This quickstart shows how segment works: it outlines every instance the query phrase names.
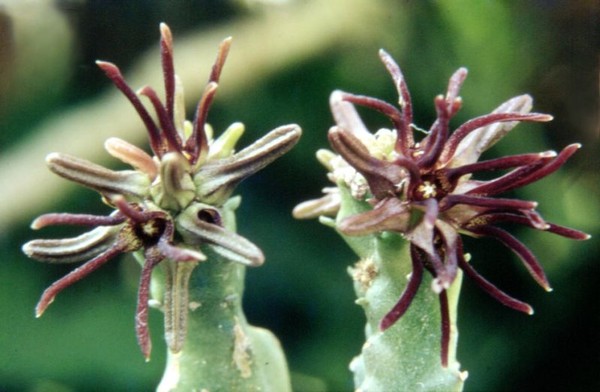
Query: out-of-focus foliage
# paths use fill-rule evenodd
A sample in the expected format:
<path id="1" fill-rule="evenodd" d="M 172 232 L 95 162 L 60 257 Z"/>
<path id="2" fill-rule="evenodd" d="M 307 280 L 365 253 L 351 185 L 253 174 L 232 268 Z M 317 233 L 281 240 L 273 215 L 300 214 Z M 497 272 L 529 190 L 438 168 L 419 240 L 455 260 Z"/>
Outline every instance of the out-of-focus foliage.
<path id="1" fill-rule="evenodd" d="M 217 130 L 236 120 L 245 122 L 249 141 L 280 123 L 297 122 L 305 129 L 299 145 L 279 162 L 242 185 L 243 202 L 239 214 L 239 231 L 264 249 L 267 264 L 248 273 L 245 306 L 250 321 L 273 330 L 283 342 L 299 390 L 352 390 L 348 364 L 363 340 L 363 321 L 346 269 L 356 258 L 332 231 L 313 222 L 294 222 L 289 211 L 300 201 L 316 196 L 328 181 L 313 152 L 327 146 L 326 131 L 332 123 L 327 96 L 335 88 L 396 101 L 395 91 L 376 53 L 383 46 L 398 60 L 411 88 L 417 124 L 428 125 L 434 117 L 433 98 L 449 75 L 460 66 L 468 67 L 470 73 L 463 90 L 464 108 L 457 122 L 487 112 L 510 97 L 529 91 L 535 98 L 535 110 L 553 114 L 556 120 L 545 127 L 521 124 L 489 154 L 557 149 L 573 141 L 585 144 L 565 168 L 519 196 L 538 201 L 545 218 L 597 234 L 599 217 L 599 131 L 598 56 L 600 49 L 600 6 L 594 1 L 541 1 L 519 2 L 465 1 L 369 1 L 379 11 L 359 17 L 339 6 L 340 1 L 183 1 L 179 2 L 25 1 L 0 0 L 0 184 L 8 172 L 26 179 L 29 167 L 4 161 L 16 148 L 46 150 L 34 133 L 43 131 L 46 121 L 75 113 L 85 121 L 71 139 L 61 141 L 65 146 L 86 141 L 85 112 L 76 110 L 101 98 L 109 85 L 92 61 L 100 58 L 133 67 L 148 47 L 155 47 L 159 21 L 167 22 L 174 30 L 176 63 L 178 37 L 204 30 L 207 34 L 229 23 L 234 40 L 230 61 L 253 63 L 251 58 L 236 60 L 236 27 L 269 14 L 264 23 L 291 20 L 302 7 L 314 6 L 314 15 L 340 9 L 327 23 L 305 26 L 305 40 L 328 39 L 327 44 L 302 56 L 285 52 L 295 60 L 266 74 L 241 75 L 242 84 L 233 85 L 225 67 L 222 86 L 209 119 Z M 115 261 L 63 293 L 43 318 L 36 320 L 32 310 L 43 289 L 74 266 L 45 265 L 31 261 L 20 253 L 20 244 L 33 237 L 27 226 L 39 208 L 23 204 L 9 225 L 0 223 L 0 390 L 151 390 L 159 381 L 164 363 L 160 313 L 151 313 L 155 355 L 147 365 L 136 348 L 133 323 L 137 266 L 131 258 Z M 537 254 L 548 273 L 555 292 L 548 294 L 534 286 L 513 255 L 493 242 L 479 241 L 466 243 L 477 269 L 504 289 L 534 305 L 536 315 L 529 317 L 504 309 L 466 281 L 459 308 L 459 361 L 470 374 L 465 391 L 504 390 L 600 389 L 597 376 L 600 316 L 596 290 L 599 272 L 597 240 L 575 243 L 537 232 L 519 234 Z M 46 203 L 55 211 L 106 212 L 94 192 L 72 188 Z M 255 56 L 283 57 L 276 36 L 252 35 L 252 30 L 242 31 L 259 44 Z M 364 27 L 358 39 L 350 30 L 334 29 L 349 17 L 354 25 Z M 363 113 L 373 127 L 386 126 L 381 117 Z M 345 8 L 364 7 L 365 0 L 344 1 Z M 197 58 L 198 68 L 206 69 L 212 58 Z M 142 124 L 128 140 L 142 140 Z M 33 200 L 44 201 L 44 189 L 37 189 Z M 29 165 L 37 168 L 43 164 L 42 155 Z M 101 126 L 112 129 L 111 118 L 104 118 Z M 39 21 L 32 10 L 47 9 Z M 102 145 L 88 146 L 99 157 Z M 287 46 L 301 52 L 300 40 Z M 522 278 L 514 280 L 514 271 L 522 271 Z M 53 229 L 48 236 L 65 234 Z"/>

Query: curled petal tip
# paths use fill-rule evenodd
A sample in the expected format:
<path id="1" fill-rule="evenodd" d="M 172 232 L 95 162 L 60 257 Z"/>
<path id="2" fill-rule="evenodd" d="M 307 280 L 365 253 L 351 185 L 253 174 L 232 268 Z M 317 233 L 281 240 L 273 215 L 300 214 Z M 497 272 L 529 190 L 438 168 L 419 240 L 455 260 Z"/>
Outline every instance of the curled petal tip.
<path id="1" fill-rule="evenodd" d="M 96 60 L 95 64 L 96 63 L 98 67 L 108 74 L 119 74 L 120 72 L 118 67 L 114 64 L 110 62 L 100 60 Z"/>
<path id="2" fill-rule="evenodd" d="M 162 22 L 161 22 L 159 26 L 160 28 L 161 34 L 163 37 L 172 35 L 169 27 L 166 23 Z"/>
<path id="3" fill-rule="evenodd" d="M 26 243 L 21 247 L 22 252 L 28 256 L 28 257 L 32 257 L 33 253 L 34 253 L 31 246 L 31 241 L 30 241 Z M 33 227 L 33 222 L 32 224 L 32 229 Z M 35 221 L 34 222 L 35 224 Z"/>
<path id="4" fill-rule="evenodd" d="M 138 89 L 136 92 L 137 95 L 141 95 L 148 96 L 153 90 L 151 87 L 146 85 Z"/>
<path id="5" fill-rule="evenodd" d="M 548 150 L 550 151 L 547 151 L 539 153 L 539 157 L 542 158 L 552 158 L 557 156 L 557 152 L 553 150 Z"/>
<path id="6" fill-rule="evenodd" d="M 44 226 L 40 220 L 40 218 L 36 218 L 30 225 L 30 227 L 32 230 L 36 230 L 40 229 Z M 22 248 L 25 253 L 28 253 L 26 252 L 25 251 L 25 246 L 28 244 L 24 244 Z"/>

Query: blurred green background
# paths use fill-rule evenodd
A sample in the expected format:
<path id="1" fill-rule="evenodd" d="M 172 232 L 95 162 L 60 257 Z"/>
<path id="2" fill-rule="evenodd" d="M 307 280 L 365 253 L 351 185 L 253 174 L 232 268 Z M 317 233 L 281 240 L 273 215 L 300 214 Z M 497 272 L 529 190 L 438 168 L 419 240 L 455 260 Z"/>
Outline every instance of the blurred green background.
<path id="1" fill-rule="evenodd" d="M 235 40 L 209 120 L 218 131 L 235 121 L 243 121 L 248 129 L 241 144 L 247 144 L 274 127 L 296 121 L 305 132 L 297 148 L 238 188 L 244 200 L 238 216 L 240 233 L 262 247 L 268 260 L 263 267 L 248 271 L 245 310 L 250 321 L 276 332 L 286 351 L 297 391 L 352 391 L 348 362 L 361 350 L 363 322 L 346 269 L 356 258 L 333 231 L 313 221 L 293 221 L 290 211 L 296 203 L 318 196 L 328 180 L 313 154 L 327 145 L 326 130 L 332 125 L 327 96 L 336 88 L 396 101 L 395 90 L 376 53 L 381 46 L 391 53 L 402 67 L 412 93 L 416 123 L 427 129 L 434 119 L 433 96 L 445 91 L 448 76 L 461 65 L 471 71 L 463 90 L 464 108 L 453 125 L 489 111 L 512 96 L 529 92 L 535 97 L 535 110 L 553 114 L 556 120 L 544 126 L 521 124 L 486 156 L 561 148 L 575 141 L 585 145 L 558 174 L 518 192 L 520 198 L 538 200 L 544 218 L 597 234 L 599 225 L 599 110 L 600 4 L 594 0 L 483 1 L 299 0 L 108 1 L 94 0 L 20 1 L 0 0 L 0 357 L 0 391 L 149 391 L 159 382 L 165 360 L 161 313 L 151 313 L 154 349 L 151 363 L 144 363 L 133 333 L 137 265 L 130 256 L 120 258 L 62 293 L 41 320 L 33 318 L 33 308 L 42 291 L 74 266 L 45 265 L 25 258 L 19 245 L 32 238 L 72 235 L 78 231 L 60 228 L 34 233 L 27 226 L 42 211 L 108 212 L 94 192 L 70 185 L 44 169 L 44 155 L 58 148 L 118 168 L 97 141 L 114 134 L 146 147 L 143 126 L 125 100 L 117 95 L 93 61 L 100 58 L 117 63 L 136 88 L 147 82 L 161 88 L 158 80 L 135 79 L 142 74 L 157 75 L 160 69 L 157 51 L 159 21 L 167 22 L 174 32 L 176 69 L 192 68 L 185 80 L 191 113 L 220 39 L 232 34 Z M 600 364 L 599 249 L 597 238 L 578 244 L 549 234 L 516 229 L 519 238 L 531 247 L 544 265 L 555 292 L 548 294 L 538 287 L 510 252 L 490 240 L 466 241 L 476 267 L 500 287 L 535 306 L 532 318 L 506 309 L 466 280 L 459 309 L 459 361 L 469 373 L 465 391 L 600 390 L 597 368 Z M 365 120 L 374 128 L 388 125 L 382 117 L 365 112 Z"/>

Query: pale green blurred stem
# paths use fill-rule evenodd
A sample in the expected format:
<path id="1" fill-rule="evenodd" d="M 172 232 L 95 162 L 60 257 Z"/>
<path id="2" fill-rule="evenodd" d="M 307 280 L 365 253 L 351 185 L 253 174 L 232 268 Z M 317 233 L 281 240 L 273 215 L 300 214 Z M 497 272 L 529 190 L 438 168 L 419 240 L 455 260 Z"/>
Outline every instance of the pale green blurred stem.
<path id="1" fill-rule="evenodd" d="M 153 296 L 163 302 L 167 340 L 176 339 L 177 328 L 168 328 L 183 322 L 181 315 L 187 315 L 187 334 L 179 352 L 168 349 L 167 365 L 157 391 L 263 391 L 284 392 L 291 391 L 291 387 L 287 363 L 279 341 L 270 331 L 249 325 L 242 309 L 242 297 L 244 288 L 245 266 L 229 261 L 208 248 L 201 247 L 208 259 L 194 266 L 189 263 L 163 262 L 161 271 L 153 276 Z M 238 203 L 226 203 L 222 210 L 222 218 L 226 229 L 235 230 L 235 218 L 233 210 Z M 187 300 L 183 299 L 187 292 Z"/>
<path id="2" fill-rule="evenodd" d="M 182 350 L 178 353 L 168 352 L 167 365 L 158 391 L 190 391 L 194 390 L 221 391 L 291 391 L 286 361 L 278 341 L 270 331 L 248 325 L 241 307 L 242 293 L 244 286 L 245 267 L 222 259 L 214 254 L 209 254 L 209 260 L 198 265 L 192 273 L 189 283 L 189 307 L 187 335 Z M 172 270 L 181 269 L 173 266 Z"/>
<path id="3" fill-rule="evenodd" d="M 440 359 L 441 321 L 438 296 L 431 288 L 431 276 L 425 271 L 421 286 L 409 309 L 399 321 L 382 333 L 378 324 L 397 302 L 408 281 L 408 277 L 412 270 L 408 242 L 396 234 L 384 233 L 376 236 L 344 237 L 351 247 L 359 256 L 361 262 L 349 270 L 355 281 L 356 301 L 365 311 L 367 322 L 365 330 L 366 340 L 359 356 L 355 357 L 350 366 L 353 373 L 356 388 L 362 392 L 395 391 L 461 391 L 466 373 L 461 373 L 459 364 L 456 360 L 456 347 L 458 335 L 456 324 L 458 300 L 462 278 L 460 273 L 448 292 L 451 321 L 451 337 L 448 368 L 442 368 Z M 343 191 L 342 207 L 337 219 L 371 208 L 365 203 L 358 202 Z"/>

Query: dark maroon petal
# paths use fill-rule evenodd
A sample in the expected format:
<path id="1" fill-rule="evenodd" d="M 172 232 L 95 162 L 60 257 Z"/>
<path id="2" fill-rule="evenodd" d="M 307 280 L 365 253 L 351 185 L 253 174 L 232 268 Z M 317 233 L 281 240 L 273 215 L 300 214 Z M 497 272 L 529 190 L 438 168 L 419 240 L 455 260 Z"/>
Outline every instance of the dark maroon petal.
<path id="1" fill-rule="evenodd" d="M 123 252 L 124 248 L 122 244 L 117 243 L 112 247 L 97 256 L 91 260 L 82 265 L 54 283 L 44 291 L 36 307 L 36 317 L 40 317 L 58 294 L 63 290 L 74 283 L 82 279 L 97 269 L 117 255 Z"/>
<path id="2" fill-rule="evenodd" d="M 483 171 L 489 171 L 506 169 L 530 165 L 545 158 L 551 158 L 557 156 L 553 150 L 541 153 L 533 153 L 516 155 L 487 160 L 461 166 L 455 168 L 445 169 L 446 176 L 452 180 L 457 179 L 463 175 Z"/>
<path id="3" fill-rule="evenodd" d="M 215 82 L 209 82 L 206 87 L 199 103 L 198 104 L 194 120 L 192 133 L 188 139 L 185 148 L 193 157 L 193 163 L 198 162 L 202 162 L 208 154 L 208 143 L 207 136 L 204 129 L 206 124 L 207 115 L 219 85 Z"/>
<path id="4" fill-rule="evenodd" d="M 162 259 L 155 249 L 149 248 L 145 253 L 145 261 L 142 267 L 138 289 L 138 295 L 135 319 L 135 327 L 137 340 L 146 361 L 150 360 L 151 347 L 152 347 L 148 325 L 148 305 L 152 270 Z"/>
<path id="5" fill-rule="evenodd" d="M 380 160 L 371 156 L 368 150 L 357 137 L 351 133 L 334 126 L 329 132 L 328 136 L 332 146 L 348 163 L 364 176 L 368 183 L 371 191 L 376 197 L 382 199 L 395 193 L 396 187 L 405 176 L 404 170 L 400 167 L 390 162 Z M 417 167 L 410 167 L 409 170 L 415 171 L 414 176 L 418 171 Z"/>
<path id="6" fill-rule="evenodd" d="M 160 44 L 161 58 L 165 87 L 166 107 L 167 117 L 171 123 L 174 121 L 174 107 L 175 85 L 175 75 L 173 57 L 173 43 L 171 31 L 165 23 L 160 24 L 161 37 Z"/>
<path id="7" fill-rule="evenodd" d="M 446 289 L 453 283 L 457 273 L 457 256 L 459 235 L 456 229 L 442 220 L 437 220 L 436 225 L 437 233 L 443 241 L 444 247 L 444 265 L 445 269 L 443 275 L 438 274 L 436 279 L 438 279 L 440 287 Z"/>
<path id="8" fill-rule="evenodd" d="M 537 181 L 553 173 L 561 167 L 581 146 L 581 144 L 572 144 L 566 147 L 552 160 L 537 170 L 522 178 L 518 181 L 515 181 L 511 186 L 503 191 L 507 191 L 521 187 Z"/>
<path id="9" fill-rule="evenodd" d="M 419 209 L 424 209 L 424 214 L 420 222 L 416 225 L 412 231 L 405 234 L 405 237 L 414 245 L 423 251 L 429 257 L 425 266 L 437 279 L 439 277 L 441 281 L 447 281 L 446 269 L 441 259 L 438 251 L 434 245 L 434 235 L 435 225 L 439 212 L 437 200 L 432 198 L 423 201 L 421 205 L 413 203 L 413 207 Z"/>
<path id="10" fill-rule="evenodd" d="M 468 205 L 480 207 L 486 207 L 500 210 L 504 209 L 517 210 L 534 210 L 537 206 L 537 202 L 500 198 L 495 198 L 457 194 L 449 194 L 440 203 L 440 210 L 445 211 L 458 204 Z"/>
<path id="11" fill-rule="evenodd" d="M 167 111 L 160 101 L 155 91 L 151 87 L 147 86 L 139 90 L 139 94 L 143 95 L 149 98 L 155 110 L 169 148 L 167 150 L 181 152 L 181 140 L 177 132 L 172 119 L 172 115 L 168 114 Z"/>
<path id="12" fill-rule="evenodd" d="M 191 249 L 182 248 L 175 246 L 171 245 L 167 239 L 163 235 L 159 240 L 156 246 L 157 248 L 164 257 L 170 260 L 177 262 L 191 262 L 202 261 L 206 259 L 204 255 L 198 251 L 195 251 Z"/>
<path id="13" fill-rule="evenodd" d="M 396 151 L 405 156 L 409 156 L 409 149 L 414 143 L 414 139 L 411 127 L 413 115 L 412 110 L 412 104 L 410 94 L 405 80 L 399 66 L 387 52 L 381 49 L 379 55 L 382 61 L 391 75 L 399 95 L 399 103 L 402 113 L 404 126 L 401 128 L 397 128 L 398 135 L 396 145 Z"/>
<path id="14" fill-rule="evenodd" d="M 468 121 L 459 127 L 449 138 L 442 156 L 441 160 L 445 162 L 451 159 L 461 141 L 470 133 L 485 126 L 500 122 L 523 121 L 539 122 L 550 121 L 552 120 L 552 116 L 538 113 L 528 113 L 524 114 L 520 113 L 491 113 Z"/>
<path id="15" fill-rule="evenodd" d="M 232 37 L 228 37 L 221 42 L 218 50 L 217 57 L 213 65 L 209 79 L 209 83 L 214 82 L 218 83 L 219 81 L 222 70 L 230 49 L 232 41 Z"/>
<path id="16" fill-rule="evenodd" d="M 192 156 L 193 163 L 199 162 L 203 162 L 208 153 L 208 142 L 204 128 L 206 123 L 207 115 L 217 90 L 219 79 L 231 45 L 232 38 L 229 37 L 224 40 L 220 44 L 216 59 L 211 71 L 210 77 L 201 99 L 198 104 L 194 120 L 192 134 L 188 139 L 185 148 Z"/>
<path id="17" fill-rule="evenodd" d="M 340 231 L 345 234 L 351 236 L 360 236 L 387 231 L 406 232 L 410 222 L 410 211 L 402 201 L 394 197 L 385 199 L 372 209 L 359 214 L 347 217 L 340 221 L 337 226 Z"/>
<path id="18" fill-rule="evenodd" d="M 96 64 L 104 71 L 107 76 L 113 83 L 126 97 L 134 107 L 147 129 L 149 136 L 151 148 L 156 155 L 160 157 L 164 152 L 161 140 L 160 131 L 152 119 L 148 112 L 139 99 L 137 95 L 128 85 L 124 79 L 118 67 L 111 63 L 100 61 L 96 61 Z"/>
<path id="19" fill-rule="evenodd" d="M 509 233 L 499 228 L 486 225 L 484 226 L 480 226 L 471 230 L 473 233 L 492 237 L 498 240 L 515 253 L 521 260 L 535 281 L 547 291 L 551 291 L 552 290 L 543 269 L 531 251 L 522 243 Z"/>
<path id="20" fill-rule="evenodd" d="M 388 117 L 391 121 L 395 129 L 399 132 L 398 130 L 404 129 L 408 126 L 405 123 L 404 115 L 395 107 L 379 99 L 360 95 L 355 95 L 347 93 L 342 93 L 342 96 L 345 101 L 370 108 L 380 112 Z M 405 135 L 401 135 L 402 138 Z"/>
<path id="21" fill-rule="evenodd" d="M 441 318 L 441 364 L 445 369 L 448 365 L 449 348 L 450 340 L 450 332 L 451 326 L 447 293 L 445 290 L 439 293 L 440 310 Z"/>
<path id="22" fill-rule="evenodd" d="M 577 240 L 587 240 L 591 238 L 591 235 L 578 230 L 563 226 L 551 223 L 548 223 L 549 227 L 547 230 L 548 231 L 561 236 L 572 239 Z"/>
<path id="23" fill-rule="evenodd" d="M 114 197 L 111 201 L 118 209 L 122 214 L 131 220 L 136 223 L 140 223 L 148 221 L 148 215 L 144 213 L 127 202 L 125 198 L 121 197 Z"/>
<path id="24" fill-rule="evenodd" d="M 533 228 L 553 233 L 570 239 L 579 240 L 586 240 L 590 238 L 590 235 L 578 230 L 563 226 L 544 221 L 535 211 L 528 211 L 535 213 L 538 217 L 534 218 L 535 215 L 521 215 L 514 213 L 499 212 L 480 215 L 471 220 L 475 222 L 481 222 L 488 225 L 490 224 L 506 222 L 520 224 Z M 466 226 L 471 225 L 468 222 Z M 520 211 L 518 212 L 522 213 L 525 211 Z"/>
<path id="25" fill-rule="evenodd" d="M 531 315 L 533 314 L 533 308 L 526 303 L 516 299 L 510 296 L 496 287 L 496 286 L 484 278 L 465 260 L 461 244 L 461 249 L 458 253 L 458 265 L 465 273 L 469 277 L 484 291 L 499 302 L 504 305 L 518 311 Z"/>
<path id="26" fill-rule="evenodd" d="M 125 221 L 124 216 L 116 216 L 112 215 L 108 216 L 103 216 L 84 214 L 56 213 L 48 213 L 40 216 L 33 221 L 31 225 L 31 229 L 40 229 L 47 226 L 54 225 L 71 225 L 94 226 L 111 226 L 119 224 Z"/>
<path id="27" fill-rule="evenodd" d="M 536 162 L 530 165 L 518 168 L 494 180 L 485 182 L 465 193 L 472 195 L 479 195 L 486 196 L 493 195 L 507 191 L 509 189 L 514 189 L 514 184 L 519 183 L 530 175 L 544 166 L 550 158 L 543 158 Z"/>
<path id="28" fill-rule="evenodd" d="M 383 318 L 380 323 L 380 330 L 384 331 L 390 327 L 406 313 L 416 294 L 421 283 L 423 274 L 423 263 L 420 259 L 420 255 L 415 247 L 411 244 L 411 251 L 412 271 L 408 282 L 398 301 L 395 305 Z"/>
<path id="29" fill-rule="evenodd" d="M 423 140 L 421 144 L 424 145 L 424 152 L 418 160 L 418 166 L 423 169 L 432 167 L 437 161 L 442 151 L 447 139 L 449 131 L 449 121 L 450 119 L 446 102 L 442 96 L 437 96 L 435 99 L 435 103 L 437 114 L 437 119 L 432 127 L 429 135 Z"/>
<path id="30" fill-rule="evenodd" d="M 488 182 L 467 192 L 470 194 L 482 194 L 491 195 L 509 191 L 529 184 L 539 180 L 551 174 L 560 168 L 581 146 L 580 144 L 571 144 L 563 149 L 554 159 L 547 158 L 543 158 L 537 163 L 513 171 L 493 181 Z"/>

